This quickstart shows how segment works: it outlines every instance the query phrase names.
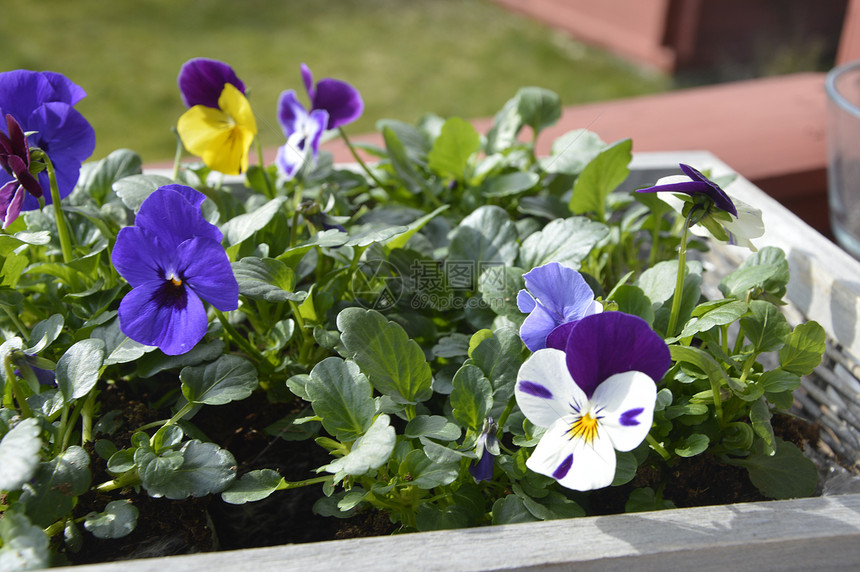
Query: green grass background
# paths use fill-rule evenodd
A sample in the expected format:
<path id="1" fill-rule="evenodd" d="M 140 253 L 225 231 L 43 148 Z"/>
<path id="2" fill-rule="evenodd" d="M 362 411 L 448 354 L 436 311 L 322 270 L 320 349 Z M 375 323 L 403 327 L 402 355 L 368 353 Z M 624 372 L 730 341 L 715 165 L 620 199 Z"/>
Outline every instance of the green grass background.
<path id="1" fill-rule="evenodd" d="M 171 128 L 184 110 L 176 84 L 176 74 L 184 61 L 201 55 L 230 63 L 246 85 L 259 124 L 261 141 L 267 148 L 284 142 L 276 118 L 276 102 L 282 90 L 295 89 L 306 102 L 299 71 L 299 63 L 306 62 L 318 77 L 333 77 L 349 81 L 361 91 L 366 107 L 363 118 L 346 128 L 353 134 L 371 131 L 379 118 L 395 118 L 413 123 L 425 112 L 470 118 L 493 115 L 522 85 L 535 85 L 558 91 L 565 105 L 669 90 L 671 79 L 641 70 L 483 0 L 42 0 L 5 2 L 0 24 L 0 70 L 24 69 L 60 71 L 89 92 L 78 108 L 97 129 L 95 160 L 122 146 L 136 150 L 147 162 L 172 158 L 176 147 Z"/>

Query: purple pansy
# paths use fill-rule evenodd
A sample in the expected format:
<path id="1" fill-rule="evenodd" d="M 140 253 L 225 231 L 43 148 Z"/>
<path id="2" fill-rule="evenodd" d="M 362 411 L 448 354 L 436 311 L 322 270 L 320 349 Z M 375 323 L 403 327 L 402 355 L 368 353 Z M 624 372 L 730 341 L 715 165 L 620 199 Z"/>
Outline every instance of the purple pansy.
<path id="1" fill-rule="evenodd" d="M 301 75 L 310 100 L 312 110 L 325 110 L 328 115 L 326 129 L 334 129 L 352 122 L 362 115 L 364 105 L 360 93 L 351 85 L 343 81 L 330 78 L 325 78 L 314 84 L 313 75 L 308 66 L 303 63 L 301 67 Z"/>
<path id="2" fill-rule="evenodd" d="M 114 266 L 133 288 L 120 302 L 119 317 L 121 330 L 130 338 L 145 345 L 157 346 L 167 355 L 177 355 L 189 351 L 204 337 L 208 326 L 208 318 L 202 300 L 223 311 L 235 310 L 238 306 L 238 286 L 228 258 L 221 244 L 221 231 L 202 217 L 200 206 L 205 198 L 201 193 L 183 185 L 171 184 L 159 188 L 144 201 L 135 219 L 135 226 L 121 229 L 111 256 Z"/>
<path id="3" fill-rule="evenodd" d="M 737 218 L 738 214 L 735 206 L 730 197 L 715 183 L 691 166 L 684 164 L 678 164 L 689 180 L 660 184 L 639 190 L 636 192 L 668 192 L 685 194 L 690 196 L 703 195 L 710 197 L 718 208 L 731 214 Z"/>
<path id="4" fill-rule="evenodd" d="M 556 262 L 551 262 L 535 268 L 523 275 L 526 288 L 518 293 L 517 302 L 520 311 L 529 313 L 521 326 L 520 334 L 526 346 L 532 351 L 550 347 L 562 348 L 569 330 L 577 320 L 602 311 L 602 305 L 594 299 L 594 294 L 579 272 Z"/>
<path id="5" fill-rule="evenodd" d="M 23 203 L 24 198 L 27 193 L 37 198 L 43 195 L 42 187 L 30 171 L 30 159 L 29 146 L 26 136 L 17 121 L 10 115 L 6 115 L 7 133 L 0 132 L 0 166 L 12 179 L 0 188 L 0 218 L 4 229 L 17 219 Z"/>
<path id="6" fill-rule="evenodd" d="M 552 477 L 565 487 L 583 491 L 605 487 L 613 482 L 616 466 L 616 451 L 631 451 L 644 440 L 651 427 L 656 399 L 656 385 L 671 365 L 669 350 L 663 339 L 641 318 L 619 312 L 606 312 L 581 318 L 570 330 L 564 349 L 547 348 L 537 351 L 525 361 L 518 372 L 515 392 L 518 405 L 530 422 L 547 429 L 526 464 L 533 471 Z"/>
<path id="7" fill-rule="evenodd" d="M 328 113 L 321 109 L 314 110 L 309 113 L 298 100 L 294 90 L 287 90 L 282 93 L 279 99 L 278 110 L 278 119 L 287 141 L 278 151 L 276 158 L 276 165 L 287 178 L 292 178 L 309 158 L 315 160 L 317 156 L 320 139 L 328 121 Z"/>
<path id="8" fill-rule="evenodd" d="M 87 94 L 81 88 L 59 73 L 21 70 L 0 73 L 0 118 L 11 116 L 22 132 L 27 134 L 26 144 L 30 149 L 39 148 L 50 158 L 55 170 L 59 194 L 62 199 L 73 190 L 78 180 L 81 165 L 92 153 L 95 147 L 95 133 L 90 124 L 73 106 Z M 39 208 L 38 195 L 25 185 L 29 192 L 19 197 L 13 194 L 7 196 L 5 224 L 11 223 L 9 208 L 14 213 L 20 199 L 20 210 L 31 210 Z M 47 172 L 43 170 L 35 177 L 47 204 L 52 202 Z M 18 176 L 21 172 L 14 176 L 4 168 L 0 172 L 0 187 L 5 188 L 12 181 L 23 182 Z M 0 131 L 5 127 L 9 142 L 15 140 L 16 156 L 21 145 L 20 136 L 10 132 L 10 125 L 7 118 L 5 125 L 0 124 Z"/>
<path id="9" fill-rule="evenodd" d="M 213 108 L 219 108 L 218 100 L 226 84 L 231 84 L 244 94 L 246 89 L 244 84 L 229 65 L 221 61 L 205 58 L 195 58 L 186 62 L 181 68 L 177 80 L 183 102 L 188 108 L 198 105 Z"/>
<path id="10" fill-rule="evenodd" d="M 481 432 L 477 438 L 475 451 L 478 459 L 472 463 L 469 468 L 470 473 L 476 482 L 487 481 L 491 480 L 493 475 L 495 456 L 500 455 L 500 448 L 496 434 L 498 430 L 498 426 L 492 418 L 488 418 L 484 420 Z"/>

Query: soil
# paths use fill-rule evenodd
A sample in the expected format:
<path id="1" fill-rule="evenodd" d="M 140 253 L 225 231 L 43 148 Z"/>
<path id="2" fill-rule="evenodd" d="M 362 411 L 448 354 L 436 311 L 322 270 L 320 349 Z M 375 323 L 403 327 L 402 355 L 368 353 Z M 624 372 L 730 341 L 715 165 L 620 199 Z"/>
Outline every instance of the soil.
<path id="1" fill-rule="evenodd" d="M 79 564 L 220 550 L 226 550 L 389 534 L 396 529 L 385 514 L 372 511 L 344 520 L 314 514 L 311 507 L 321 493 L 318 485 L 275 494 L 259 502 L 236 506 L 224 503 L 218 495 L 177 501 L 149 498 L 144 491 L 123 490 L 104 494 L 88 493 L 81 498 L 74 516 L 82 516 L 91 511 L 101 511 L 110 500 L 129 498 L 140 512 L 137 529 L 124 539 L 100 540 L 83 532 L 83 545 L 79 552 L 62 554 L 72 564 Z M 264 429 L 291 412 L 291 405 L 269 403 L 261 393 L 250 398 L 223 406 L 203 408 L 193 421 L 207 436 L 236 456 L 239 475 L 257 468 L 273 468 L 290 481 L 308 478 L 312 469 L 326 463 L 328 455 L 323 448 L 309 441 L 289 441 L 267 434 Z M 675 464 L 662 496 L 683 507 L 766 500 L 750 481 L 744 468 L 725 465 L 709 455 L 698 455 Z M 590 514 L 611 514 L 624 512 L 624 505 L 632 489 L 644 486 L 656 487 L 661 475 L 654 469 L 643 466 L 631 484 L 592 492 L 588 509 Z M 124 411 L 125 427 L 134 427 L 170 416 L 167 411 L 152 411 L 147 405 L 149 395 L 127 396 L 113 387 L 104 393 L 101 399 Z M 772 420 L 777 435 L 802 447 L 818 443 L 818 428 L 803 419 L 780 414 Z M 93 484 L 110 480 L 111 476 L 104 471 L 104 462 L 91 451 Z M 129 442 L 131 434 L 127 431 L 111 437 L 120 446 Z M 222 422 L 227 418 L 232 420 L 228 426 Z"/>

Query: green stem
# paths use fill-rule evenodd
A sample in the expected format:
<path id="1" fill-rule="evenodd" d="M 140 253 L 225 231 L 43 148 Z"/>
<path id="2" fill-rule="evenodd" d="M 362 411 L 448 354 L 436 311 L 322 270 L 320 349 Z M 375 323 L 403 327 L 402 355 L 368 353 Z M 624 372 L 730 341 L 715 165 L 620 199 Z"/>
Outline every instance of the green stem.
<path id="1" fill-rule="evenodd" d="M 140 483 L 140 478 L 136 469 L 133 469 L 122 474 L 115 479 L 100 484 L 94 487 L 96 491 L 103 492 L 107 492 L 126 487 L 132 485 Z"/>
<path id="2" fill-rule="evenodd" d="M 57 183 L 54 167 L 49 157 L 43 153 L 43 159 L 47 169 L 50 185 L 50 189 L 54 213 L 57 226 L 63 259 L 65 263 L 69 263 L 74 259 L 72 247 L 72 241 L 66 220 L 61 207 L 61 200 Z"/>
<path id="3" fill-rule="evenodd" d="M 179 173 L 181 160 L 182 155 L 184 147 L 180 137 L 176 128 L 172 127 L 171 129 L 176 137 L 177 142 L 175 154 L 174 159 L 174 164 L 171 178 L 175 181 L 178 180 Z"/>
<path id="4" fill-rule="evenodd" d="M 8 317 L 18 331 L 22 338 L 28 338 L 29 336 L 27 332 L 27 329 L 15 313 L 11 312 L 11 311 L 6 305 L 3 308 Z"/>
<path id="5" fill-rule="evenodd" d="M 258 164 L 260 168 L 266 185 L 267 193 L 267 198 L 271 199 L 275 197 L 275 191 L 265 167 L 262 148 L 259 137 L 255 137 L 254 141 L 258 160 Z"/>
<path id="6" fill-rule="evenodd" d="M 501 440 L 502 435 L 504 426 L 508 418 L 512 412 L 514 406 L 516 402 L 516 398 L 515 395 L 510 398 L 497 423 L 498 424 L 497 439 Z"/>
<path id="7" fill-rule="evenodd" d="M 283 479 L 275 490 L 285 490 L 303 487 L 315 484 L 328 482 L 332 480 L 334 476 L 332 475 L 327 475 L 300 481 L 287 481 Z"/>
<path id="8" fill-rule="evenodd" d="M 666 333 L 666 337 L 672 337 L 675 333 L 676 328 L 680 312 L 681 303 L 683 296 L 683 286 L 686 274 L 686 259 L 687 243 L 690 225 L 695 208 L 691 208 L 686 218 L 682 232 L 679 248 L 678 268 L 675 288 L 669 321 Z"/>
<path id="9" fill-rule="evenodd" d="M 188 402 L 162 426 L 174 425 L 186 415 L 197 405 L 196 403 Z"/>
<path id="10" fill-rule="evenodd" d="M 229 322 L 226 316 L 219 310 L 215 309 L 215 314 L 230 337 L 234 342 L 248 354 L 262 364 L 267 364 L 268 362 L 264 356 L 241 335 L 239 333 Z"/>
<path id="11" fill-rule="evenodd" d="M 95 399 L 98 392 L 97 390 L 93 390 L 88 395 L 84 403 L 81 411 L 82 429 L 81 441 L 83 445 L 93 440 L 93 435 L 92 431 L 93 423 L 93 415 L 95 408 Z"/>
<path id="12" fill-rule="evenodd" d="M 649 433 L 646 437 L 646 439 L 649 444 L 663 459 L 667 461 L 671 460 L 671 454 Z"/>
<path id="13" fill-rule="evenodd" d="M 361 158 L 350 141 L 342 127 L 338 127 L 338 131 L 344 142 L 347 146 L 353 157 L 364 171 L 375 183 L 380 188 L 385 188 L 385 185 L 373 174 L 369 168 Z"/>
<path id="14" fill-rule="evenodd" d="M 10 359 L 12 354 L 11 352 L 4 358 L 4 366 L 7 382 L 24 418 L 33 417 L 33 414 L 26 401 L 26 397 L 18 382 L 18 378 L 15 374 Z"/>
<path id="15" fill-rule="evenodd" d="M 296 182 L 293 199 L 293 206 L 294 210 L 290 229 L 289 248 L 293 248 L 296 244 L 299 214 L 302 198 L 302 183 Z"/>

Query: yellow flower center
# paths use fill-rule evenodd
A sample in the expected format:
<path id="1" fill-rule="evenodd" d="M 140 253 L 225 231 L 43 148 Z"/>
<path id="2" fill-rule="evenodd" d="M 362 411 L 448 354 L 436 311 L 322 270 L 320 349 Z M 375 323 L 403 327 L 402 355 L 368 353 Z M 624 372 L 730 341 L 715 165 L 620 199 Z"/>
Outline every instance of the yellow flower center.
<path id="1" fill-rule="evenodd" d="M 567 433 L 570 439 L 579 438 L 583 439 L 589 444 L 596 440 L 598 431 L 598 419 L 588 412 L 574 421 Z"/>

